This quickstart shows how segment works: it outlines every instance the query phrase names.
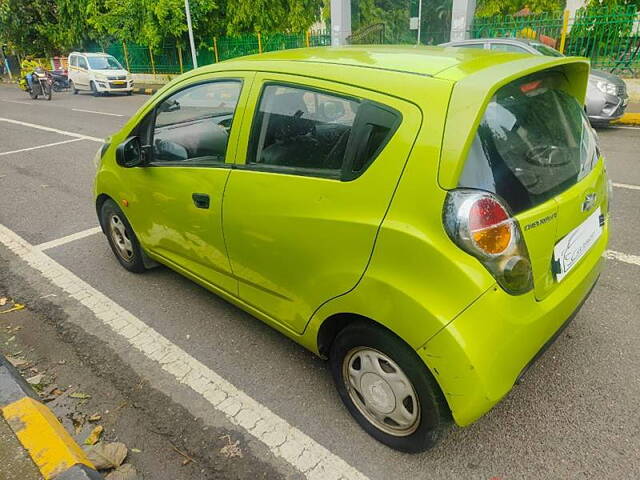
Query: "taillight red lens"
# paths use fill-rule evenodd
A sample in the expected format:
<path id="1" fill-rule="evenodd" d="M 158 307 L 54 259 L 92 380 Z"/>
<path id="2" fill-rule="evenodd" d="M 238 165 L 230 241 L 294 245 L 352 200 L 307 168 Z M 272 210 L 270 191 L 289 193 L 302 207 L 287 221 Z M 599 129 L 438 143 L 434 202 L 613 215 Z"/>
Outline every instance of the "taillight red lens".
<path id="1" fill-rule="evenodd" d="M 512 237 L 512 227 L 508 213 L 501 204 L 492 198 L 485 197 L 477 200 L 472 206 L 469 212 L 469 229 L 473 239 L 478 248 L 487 254 L 494 255 L 502 253 L 509 247 Z"/>

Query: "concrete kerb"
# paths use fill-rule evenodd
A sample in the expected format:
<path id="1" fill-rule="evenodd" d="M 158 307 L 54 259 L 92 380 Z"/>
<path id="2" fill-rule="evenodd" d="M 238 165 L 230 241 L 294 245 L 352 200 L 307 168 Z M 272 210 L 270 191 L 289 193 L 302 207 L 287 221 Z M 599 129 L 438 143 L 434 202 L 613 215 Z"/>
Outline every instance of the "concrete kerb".
<path id="1" fill-rule="evenodd" d="M 15 368 L 8 362 L 4 356 L 0 355 L 0 412 L 24 448 L 29 454 L 45 480 L 103 480 L 102 475 L 98 473 L 84 452 L 49 409 L 39 401 L 38 396 Z"/>

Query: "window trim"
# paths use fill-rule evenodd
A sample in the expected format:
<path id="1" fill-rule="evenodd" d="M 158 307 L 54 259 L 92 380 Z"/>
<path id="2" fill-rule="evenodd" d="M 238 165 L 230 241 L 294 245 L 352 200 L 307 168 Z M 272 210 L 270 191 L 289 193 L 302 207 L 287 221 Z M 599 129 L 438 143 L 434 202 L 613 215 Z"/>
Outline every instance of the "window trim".
<path id="1" fill-rule="evenodd" d="M 371 166 L 393 137 L 402 122 L 402 114 L 396 109 L 372 100 L 305 84 L 278 80 L 268 80 L 263 82 L 255 105 L 248 138 L 247 150 L 244 163 L 233 165 L 234 169 L 319 178 L 346 182 L 354 180 L 360 176 Z M 265 94 L 265 89 L 270 86 L 277 86 L 313 92 L 323 95 L 336 97 L 359 103 L 358 111 L 351 127 L 352 131 L 345 149 L 345 155 L 341 169 L 332 170 L 302 167 L 295 167 L 275 165 L 268 165 L 249 162 L 250 144 L 253 139 L 261 104 Z M 358 125 L 361 114 L 361 107 L 367 104 L 372 104 L 395 115 L 396 120 L 385 140 L 377 149 L 374 156 L 366 162 L 358 172 L 349 171 L 346 167 L 352 167 L 357 149 L 352 145 L 359 139 L 354 135 L 354 131 Z"/>
<path id="2" fill-rule="evenodd" d="M 238 97 L 238 101 L 235 106 L 233 112 L 234 119 L 240 102 L 242 91 L 244 87 L 244 78 L 222 77 L 206 79 L 191 83 L 171 92 L 158 101 L 153 107 L 138 124 L 134 129 L 135 134 L 140 137 L 142 133 L 137 130 L 146 122 L 147 118 L 151 117 L 149 123 L 146 127 L 146 136 L 149 141 L 145 146 L 152 147 L 156 121 L 157 111 L 160 105 L 167 99 L 187 89 L 207 84 L 226 82 L 240 83 L 240 91 Z M 154 161 L 153 156 L 153 149 L 149 148 L 150 159 L 143 167 L 172 167 L 195 168 L 232 168 L 233 164 L 226 161 L 229 148 L 228 143 L 223 163 L 214 163 L 210 161 L 203 160 L 190 162 L 188 161 L 172 161 L 164 162 Z M 237 122 L 232 122 L 232 130 L 235 124 L 237 129 L 241 127 Z M 231 129 L 228 137 L 231 138 Z"/>

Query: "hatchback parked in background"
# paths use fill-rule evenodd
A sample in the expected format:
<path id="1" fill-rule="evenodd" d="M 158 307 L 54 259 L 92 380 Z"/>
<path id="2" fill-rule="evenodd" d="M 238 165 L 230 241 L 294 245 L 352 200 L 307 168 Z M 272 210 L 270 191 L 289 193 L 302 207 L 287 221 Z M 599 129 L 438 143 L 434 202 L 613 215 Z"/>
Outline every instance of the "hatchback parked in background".
<path id="1" fill-rule="evenodd" d="M 81 90 L 90 91 L 94 96 L 111 93 L 125 93 L 130 96 L 133 91 L 133 80 L 131 75 L 118 61 L 115 57 L 105 53 L 87 53 L 73 52 L 69 55 L 68 62 L 68 70 L 69 86 L 75 95 Z"/>
<path id="2" fill-rule="evenodd" d="M 585 108 L 590 121 L 594 126 L 607 126 L 611 121 L 622 117 L 628 104 L 628 96 L 625 81 L 613 74 L 599 70 L 590 70 Z M 556 57 L 563 57 L 563 54 L 551 47 L 538 41 L 518 38 L 485 38 L 451 42 L 441 45 L 469 48 L 478 48 L 501 52 L 526 53 Z"/>
<path id="3" fill-rule="evenodd" d="M 100 224 L 119 263 L 130 272 L 142 272 L 160 262 L 242 308 L 329 361 L 339 395 L 354 419 L 376 439 L 397 450 L 416 452 L 434 446 L 449 418 L 462 426 L 472 423 L 504 397 L 531 363 L 576 313 L 596 283 L 609 237 L 606 167 L 583 109 L 589 65 L 584 59 L 499 55 L 474 50 L 391 47 L 295 49 L 238 59 L 197 69 L 182 76 L 160 90 L 96 154 L 95 204 Z"/>

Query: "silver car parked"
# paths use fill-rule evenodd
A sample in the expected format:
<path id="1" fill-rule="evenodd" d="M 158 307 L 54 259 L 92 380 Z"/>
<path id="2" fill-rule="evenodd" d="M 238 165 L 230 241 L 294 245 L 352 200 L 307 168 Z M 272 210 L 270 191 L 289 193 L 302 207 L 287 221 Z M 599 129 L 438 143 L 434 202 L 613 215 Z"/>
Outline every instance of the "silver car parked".
<path id="1" fill-rule="evenodd" d="M 585 110 L 592 125 L 606 125 L 611 121 L 621 117 L 624 113 L 628 102 L 628 96 L 625 82 L 618 76 L 600 70 L 591 70 L 589 77 Z M 538 41 L 515 38 L 485 38 L 448 42 L 440 46 L 447 46 L 484 49 L 503 52 L 526 53 L 550 56 L 564 56 L 560 52 Z"/>

